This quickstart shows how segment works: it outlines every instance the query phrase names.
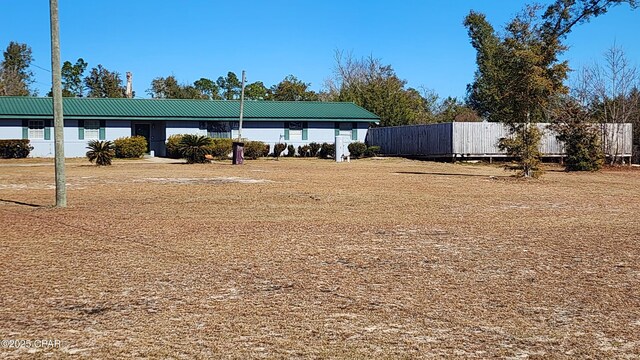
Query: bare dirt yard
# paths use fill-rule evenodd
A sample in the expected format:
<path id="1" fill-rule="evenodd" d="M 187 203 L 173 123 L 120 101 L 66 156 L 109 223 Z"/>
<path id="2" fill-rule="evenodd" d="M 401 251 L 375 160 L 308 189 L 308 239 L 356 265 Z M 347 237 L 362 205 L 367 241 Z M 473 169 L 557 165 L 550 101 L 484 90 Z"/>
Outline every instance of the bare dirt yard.
<path id="1" fill-rule="evenodd" d="M 0 161 L 0 340 L 61 340 L 60 346 L 16 349 L 3 342 L 0 358 L 203 358 L 531 358 L 640 358 L 640 172 L 631 170 L 570 174 L 552 166 L 541 180 L 519 181 L 497 166 L 446 164 L 395 159 L 368 159 L 339 164 L 330 161 L 297 159 L 248 161 L 243 167 L 220 163 L 196 165 L 142 161 L 117 161 L 109 168 L 92 167 L 86 160 L 70 160 L 67 168 L 69 208 L 53 209 L 53 161 L 39 159 L 20 161 Z"/>

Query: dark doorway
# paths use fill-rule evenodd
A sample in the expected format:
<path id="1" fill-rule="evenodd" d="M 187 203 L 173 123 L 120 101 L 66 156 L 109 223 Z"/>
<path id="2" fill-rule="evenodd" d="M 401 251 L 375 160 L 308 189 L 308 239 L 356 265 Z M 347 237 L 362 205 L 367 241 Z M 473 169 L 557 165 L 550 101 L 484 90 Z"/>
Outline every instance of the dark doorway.
<path id="1" fill-rule="evenodd" d="M 150 133 L 151 129 L 150 124 L 134 124 L 134 135 L 137 136 L 144 136 L 147 142 L 147 153 L 151 152 L 150 151 Z"/>

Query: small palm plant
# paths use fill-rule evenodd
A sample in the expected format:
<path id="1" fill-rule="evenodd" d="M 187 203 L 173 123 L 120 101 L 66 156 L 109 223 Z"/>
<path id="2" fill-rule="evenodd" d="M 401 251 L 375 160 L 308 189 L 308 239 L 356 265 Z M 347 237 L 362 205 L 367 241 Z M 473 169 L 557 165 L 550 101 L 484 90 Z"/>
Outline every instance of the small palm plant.
<path id="1" fill-rule="evenodd" d="M 107 141 L 91 140 L 86 148 L 90 150 L 85 154 L 91 163 L 95 162 L 97 166 L 104 166 L 111 165 L 111 160 L 115 155 L 115 149 L 114 145 L 111 141 Z"/>
<path id="2" fill-rule="evenodd" d="M 203 163 L 208 162 L 204 155 L 210 154 L 211 151 L 212 139 L 206 136 L 187 134 L 182 137 L 178 146 L 178 150 L 182 158 L 186 159 L 188 164 L 199 163 Z"/>

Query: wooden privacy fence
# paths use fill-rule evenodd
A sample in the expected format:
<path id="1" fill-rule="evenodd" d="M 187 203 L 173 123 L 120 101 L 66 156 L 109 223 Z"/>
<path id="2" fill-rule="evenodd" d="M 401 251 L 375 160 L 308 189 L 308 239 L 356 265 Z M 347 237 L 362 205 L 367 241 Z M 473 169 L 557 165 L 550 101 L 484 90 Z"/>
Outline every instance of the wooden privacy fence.
<path id="1" fill-rule="evenodd" d="M 372 128 L 368 130 L 366 141 L 369 146 L 380 146 L 380 154 L 395 156 L 403 156 L 433 158 L 450 158 L 454 159 L 463 157 L 476 158 L 507 157 L 506 153 L 498 149 L 498 140 L 509 135 L 508 129 L 502 123 L 479 122 L 454 122 L 435 124 Z M 618 124 L 608 123 L 600 124 L 603 148 L 607 156 L 632 157 L 632 123 Z M 542 137 L 540 149 L 544 157 L 561 157 L 565 155 L 563 143 L 556 139 L 556 133 L 550 129 L 548 123 L 536 123 L 542 133 Z"/>

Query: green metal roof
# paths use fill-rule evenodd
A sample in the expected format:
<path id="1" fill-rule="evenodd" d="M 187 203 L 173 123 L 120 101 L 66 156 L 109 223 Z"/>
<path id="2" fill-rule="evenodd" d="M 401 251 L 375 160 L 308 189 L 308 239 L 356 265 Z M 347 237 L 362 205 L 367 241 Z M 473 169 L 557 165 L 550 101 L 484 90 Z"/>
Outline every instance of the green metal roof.
<path id="1" fill-rule="evenodd" d="M 239 101 L 207 100 L 149 99 L 97 98 L 64 98 L 63 106 L 65 118 L 76 119 L 105 119 L 185 120 L 237 120 L 239 116 Z M 244 101 L 244 118 L 248 120 L 300 119 L 313 121 L 336 120 L 371 122 L 380 121 L 378 116 L 352 103 L 334 102 L 312 102 Z M 0 97 L 0 119 L 5 118 L 52 118 L 52 99 L 36 97 Z"/>

